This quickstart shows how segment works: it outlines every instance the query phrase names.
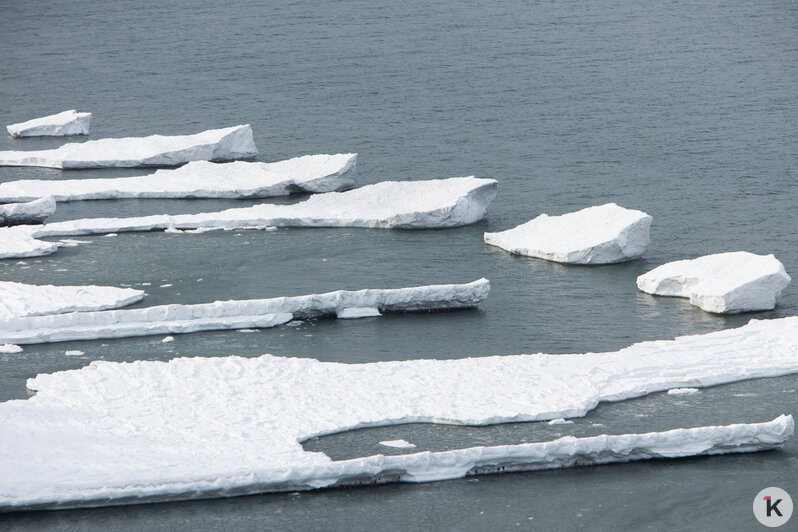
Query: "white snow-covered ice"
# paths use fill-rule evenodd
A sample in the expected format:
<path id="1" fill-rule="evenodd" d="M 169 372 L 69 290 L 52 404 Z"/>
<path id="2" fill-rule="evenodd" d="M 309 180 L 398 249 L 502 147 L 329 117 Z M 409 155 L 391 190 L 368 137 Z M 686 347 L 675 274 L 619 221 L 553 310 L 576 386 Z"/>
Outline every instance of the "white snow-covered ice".
<path id="1" fill-rule="evenodd" d="M 51 115 L 34 119 L 19 123 L 13 124 L 7 126 L 8 133 L 13 137 L 61 136 L 82 135 L 89 135 L 90 122 L 92 114 L 87 112 L 78 112 L 74 109 Z"/>
<path id="2" fill-rule="evenodd" d="M 313 195 L 307 200 L 289 205 L 261 204 L 255 206 L 208 213 L 175 215 L 159 215 L 125 218 L 98 218 L 80 219 L 37 226 L 20 226 L 0 229 L 0 258 L 26 257 L 50 254 L 57 250 L 58 244 L 36 239 L 45 237 L 175 229 L 203 232 L 217 228 L 248 228 L 265 229 L 273 227 L 352 227 L 408 229 L 445 228 L 472 224 L 484 218 L 488 206 L 495 197 L 497 184 L 495 180 L 469 177 L 433 180 L 397 182 L 387 181 L 343 192 L 331 192 Z"/>
<path id="3" fill-rule="evenodd" d="M 36 224 L 41 223 L 48 217 L 54 213 L 56 209 L 56 204 L 55 199 L 51 196 L 47 196 L 21 202 L 0 204 L 0 226 L 4 226 L 24 224 Z"/>
<path id="4" fill-rule="evenodd" d="M 13 354 L 23 352 L 23 347 L 13 344 L 0 344 L 0 354 Z"/>
<path id="5" fill-rule="evenodd" d="M 68 286 L 34 285 L 0 280 L 0 321 L 23 317 L 48 315 L 117 308 L 129 305 L 139 301 L 145 297 L 145 292 L 136 289 L 89 285 Z"/>
<path id="6" fill-rule="evenodd" d="M 66 201 L 135 198 L 261 198 L 287 195 L 297 192 L 319 193 L 345 190 L 353 187 L 357 154 L 321 154 L 304 156 L 271 163 L 238 161 L 223 163 L 204 161 L 194 161 L 175 169 L 160 169 L 151 174 L 131 177 L 54 180 L 27 180 L 11 181 L 0 184 L 0 201 L 26 201 L 39 196 L 44 189 L 58 201 Z"/>
<path id="7" fill-rule="evenodd" d="M 320 294 L 265 299 L 218 301 L 212 303 L 188 305 L 182 304 L 163 305 L 136 309 L 80 312 L 66 314 L 19 317 L 0 317 L 0 343 L 28 344 L 75 340 L 182 333 L 220 329 L 270 328 L 297 319 L 339 315 L 351 308 L 375 308 L 382 312 L 406 312 L 470 308 L 475 307 L 489 295 L 490 283 L 485 278 L 465 284 L 434 285 L 394 289 L 367 289 L 355 291 L 342 290 Z"/>
<path id="8" fill-rule="evenodd" d="M 501 248 L 511 253 L 565 263 L 597 265 L 621 262 L 639 258 L 650 244 L 649 231 L 653 218 L 642 211 L 627 209 L 611 203 L 557 216 L 542 214 L 526 223 L 505 231 L 484 234 L 485 243 Z"/>
<path id="9" fill-rule="evenodd" d="M 781 262 L 772 255 L 759 255 L 742 251 L 708 255 L 690 260 L 682 260 L 664 264 L 638 277 L 637 285 L 640 290 L 650 294 L 688 298 L 691 304 L 709 312 L 726 314 L 773 309 L 776 305 L 776 299 L 791 281 Z"/>
<path id="10" fill-rule="evenodd" d="M 232 160 L 253 157 L 257 154 L 251 127 L 247 124 L 227 128 L 205 131 L 197 134 L 173 136 L 153 135 L 145 137 L 110 138 L 82 142 L 65 144 L 56 149 L 33 151 L 0 151 L 0 166 L 35 166 L 66 169 L 118 167 L 173 166 L 197 160 L 215 161 Z"/>
<path id="11" fill-rule="evenodd" d="M 354 319 L 372 317 L 379 317 L 381 314 L 378 308 L 370 307 L 351 307 L 349 308 L 345 308 L 338 312 L 337 317 L 340 319 Z"/>
<path id="12" fill-rule="evenodd" d="M 421 360 L 352 364 L 273 356 L 189 358 L 121 363 L 98 361 L 80 369 L 39 375 L 27 382 L 35 397 L 0 404 L 0 505 L 6 509 L 34 506 L 77 506 L 236 495 L 388 481 L 422 482 L 487 472 L 553 468 L 585 464 L 762 450 L 778 447 L 793 433 L 793 417 L 785 415 L 768 422 L 583 438 L 567 437 L 548 442 L 358 458 L 334 462 L 322 453 L 305 451 L 300 442 L 316 436 L 365 427 L 421 422 L 481 425 L 509 422 L 538 421 L 581 416 L 603 401 L 618 401 L 678 387 L 700 387 L 798 372 L 798 317 L 751 322 L 743 327 L 667 341 L 642 342 L 616 352 L 567 355 L 518 355 L 446 360 Z"/>
<path id="13" fill-rule="evenodd" d="M 699 388 L 674 388 L 667 391 L 667 395 L 690 395 L 695 394 L 699 392 Z"/>
<path id="14" fill-rule="evenodd" d="M 395 448 L 415 448 L 416 445 L 407 441 L 403 439 L 399 439 L 397 440 L 390 440 L 380 441 L 379 445 Z"/>

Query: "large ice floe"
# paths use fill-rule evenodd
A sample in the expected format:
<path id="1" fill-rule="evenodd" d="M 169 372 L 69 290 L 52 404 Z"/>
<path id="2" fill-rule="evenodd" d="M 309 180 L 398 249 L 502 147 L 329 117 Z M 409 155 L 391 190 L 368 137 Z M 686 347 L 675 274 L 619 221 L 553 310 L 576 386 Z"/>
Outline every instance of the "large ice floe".
<path id="1" fill-rule="evenodd" d="M 455 227 L 474 223 L 484 218 L 488 206 L 495 197 L 497 184 L 495 180 L 470 177 L 432 180 L 398 182 L 387 181 L 343 192 L 332 192 L 314 195 L 305 201 L 289 205 L 262 204 L 216 212 L 176 215 L 157 215 L 138 217 L 81 219 L 36 226 L 22 226 L 0 229 L 0 258 L 24 257 L 50 254 L 57 250 L 59 244 L 37 240 L 44 237 L 143 231 L 186 229 L 290 227 L 353 227 L 414 229 Z"/>
<path id="2" fill-rule="evenodd" d="M 137 302 L 144 298 L 145 292 L 136 289 L 89 285 L 75 286 L 34 285 L 0 280 L 0 321 L 27 316 L 34 316 L 118 308 Z"/>
<path id="3" fill-rule="evenodd" d="M 56 208 L 56 204 L 55 200 L 52 196 L 48 196 L 23 202 L 0 204 L 0 226 L 4 226 L 24 224 L 34 224 L 43 223 L 44 220 L 55 212 Z"/>
<path id="4" fill-rule="evenodd" d="M 650 243 L 649 229 L 653 219 L 646 213 L 621 207 L 613 203 L 609 203 L 558 216 L 542 214 L 530 221 L 506 231 L 484 234 L 484 241 L 488 244 L 502 248 L 511 253 L 565 263 L 584 264 L 608 264 L 631 260 L 640 257 Z"/>
<path id="5" fill-rule="evenodd" d="M 776 299 L 791 281 L 781 262 L 772 255 L 759 255 L 747 252 L 730 252 L 703 256 L 690 260 L 682 260 L 664 264 L 638 277 L 637 285 L 640 290 L 651 294 L 689 298 L 691 304 L 709 312 L 726 314 L 773 309 L 776 305 Z"/>
<path id="6" fill-rule="evenodd" d="M 0 316 L 0 343 L 27 344 L 74 340 L 182 333 L 221 329 L 269 328 L 292 320 L 328 316 L 348 317 L 348 310 L 361 310 L 365 307 L 370 307 L 379 313 L 458 309 L 475 307 L 488 296 L 490 284 L 485 278 L 466 284 L 433 285 L 395 289 L 368 289 L 353 291 L 341 290 L 327 293 L 265 299 L 218 301 L 205 304 L 173 304 L 126 310 L 113 310 L 27 317 Z"/>
<path id="7" fill-rule="evenodd" d="M 60 113 L 30 120 L 20 123 L 12 124 L 7 126 L 8 133 L 13 137 L 61 136 L 82 135 L 89 135 L 90 122 L 92 114 L 87 112 L 78 112 L 75 110 L 69 110 Z"/>
<path id="8" fill-rule="evenodd" d="M 66 169 L 120 167 L 173 166 L 191 161 L 204 160 L 212 161 L 231 160 L 253 157 L 258 153 L 254 143 L 252 131 L 250 125 L 241 125 L 222 129 L 208 130 L 197 134 L 174 136 L 153 135 L 145 137 L 109 138 L 77 143 L 67 143 L 55 149 L 34 151 L 0 151 L 0 166 L 35 166 Z"/>
<path id="9" fill-rule="evenodd" d="M 317 193 L 346 190 L 354 186 L 354 177 L 357 154 L 323 154 L 299 157 L 272 163 L 238 161 L 225 163 L 216 163 L 205 161 L 194 161 L 176 169 L 161 169 L 151 174 L 124 178 L 102 178 L 59 180 L 23 180 L 0 183 L 0 201 L 25 201 L 39 196 L 41 190 L 45 190 L 59 201 L 135 198 L 260 198 L 286 195 L 297 192 Z"/>
<path id="10" fill-rule="evenodd" d="M 752 378 L 798 373 L 798 317 L 749 322 L 745 327 L 667 341 L 642 342 L 616 352 L 575 355 L 518 355 L 448 360 L 423 360 L 350 364 L 274 356 L 190 358 L 126 363 L 94 362 L 82 369 L 39 375 L 27 382 L 35 397 L 0 403 L 0 505 L 6 509 L 37 506 L 84 506 L 209 497 L 396 481 L 417 482 L 456 478 L 477 473 L 542 469 L 611 462 L 765 450 L 780 446 L 793 432 L 792 416 L 781 416 L 770 422 L 702 427 L 641 434 L 606 435 L 584 438 L 565 437 L 553 441 L 389 456 L 377 455 L 335 462 L 322 453 L 305 451 L 300 442 L 316 436 L 358 428 L 420 422 L 480 425 L 580 417 L 603 401 L 618 401 L 678 387 L 703 387 Z"/>

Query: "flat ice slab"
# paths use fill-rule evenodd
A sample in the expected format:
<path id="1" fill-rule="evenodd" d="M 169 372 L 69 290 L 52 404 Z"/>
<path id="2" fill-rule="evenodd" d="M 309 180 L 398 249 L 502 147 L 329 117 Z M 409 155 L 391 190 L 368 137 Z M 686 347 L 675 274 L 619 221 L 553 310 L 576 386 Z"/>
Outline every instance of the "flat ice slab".
<path id="1" fill-rule="evenodd" d="M 0 166 L 35 166 L 66 169 L 120 167 L 173 166 L 196 160 L 232 160 L 257 156 L 251 128 L 248 124 L 221 129 L 210 130 L 190 135 L 171 136 L 153 135 L 146 137 L 109 138 L 78 143 L 69 143 L 55 149 L 34 151 L 0 151 Z"/>
<path id="2" fill-rule="evenodd" d="M 183 333 L 207 330 L 230 329 L 270 328 L 297 319 L 346 314 L 348 310 L 370 307 L 382 312 L 411 312 L 470 308 L 475 307 L 488 296 L 490 284 L 485 278 L 466 284 L 433 285 L 395 289 L 369 289 L 354 291 L 342 290 L 320 294 L 265 299 L 218 301 L 213 303 L 189 305 L 175 304 L 135 309 L 88 312 L 20 318 L 15 315 L 5 318 L 0 313 L 0 343 L 30 344 L 74 340 Z"/>
<path id="3" fill-rule="evenodd" d="M 35 316 L 117 308 L 132 304 L 144 298 L 145 292 L 133 289 L 90 285 L 78 286 L 30 285 L 16 282 L 0 281 L 0 321 L 27 316 Z"/>
<path id="4" fill-rule="evenodd" d="M 0 226 L 4 226 L 24 224 L 36 224 L 43 223 L 44 220 L 55 212 L 56 208 L 56 204 L 55 200 L 52 196 L 48 196 L 19 203 L 10 203 L 0 204 Z"/>
<path id="5" fill-rule="evenodd" d="M 455 227 L 474 223 L 484 218 L 488 206 L 495 197 L 497 184 L 495 180 L 470 177 L 433 180 L 397 182 L 387 181 L 343 192 L 332 192 L 314 195 L 305 201 L 290 205 L 259 204 L 255 206 L 208 213 L 175 215 L 159 215 L 125 218 L 105 218 L 81 219 L 29 227 L 0 228 L 0 258 L 24 257 L 55 253 L 58 244 L 36 240 L 42 237 L 175 229 L 196 230 L 280 227 L 356 227 L 414 229 Z"/>
<path id="6" fill-rule="evenodd" d="M 514 254 L 529 256 L 563 263 L 586 264 L 607 264 L 627 261 L 640 257 L 650 243 L 649 229 L 653 219 L 646 213 L 621 207 L 613 203 L 609 203 L 558 216 L 550 216 L 543 214 L 526 223 L 502 232 L 484 234 L 484 241 L 488 244 L 499 247 Z"/>
<path id="7" fill-rule="evenodd" d="M 13 137 L 61 136 L 82 135 L 89 135 L 90 122 L 92 114 L 87 112 L 80 113 L 75 110 L 69 110 L 60 113 L 30 120 L 21 123 L 13 124 L 7 126 L 8 133 Z"/>
<path id="8" fill-rule="evenodd" d="M 688 298 L 691 304 L 709 312 L 725 314 L 774 309 L 776 305 L 776 299 L 791 281 L 781 262 L 772 255 L 758 255 L 747 252 L 731 252 L 703 256 L 690 260 L 682 260 L 664 264 L 638 277 L 637 285 L 640 290 L 652 294 Z"/>
<path id="9" fill-rule="evenodd" d="M 387 480 L 415 482 L 455 478 L 476 473 L 562 467 L 584 464 L 763 450 L 780 446 L 793 432 L 793 418 L 784 415 L 770 422 L 586 438 L 562 438 L 555 441 L 392 456 L 379 455 L 335 462 L 322 453 L 305 451 L 300 442 L 318 436 L 357 428 L 415 422 L 453 423 L 477 425 L 580 417 L 603 401 L 618 401 L 683 386 L 697 387 L 798 372 L 798 317 L 749 322 L 745 327 L 672 340 L 639 343 L 616 352 L 575 355 L 523 355 L 445 360 L 420 360 L 355 364 L 333 363 L 304 358 L 246 357 L 177 358 L 169 361 L 95 362 L 82 369 L 39 375 L 27 382 L 35 397 L 0 404 L 0 505 L 6 509 L 35 506 L 78 506 L 236 495 L 327 487 Z"/>
<path id="10" fill-rule="evenodd" d="M 320 154 L 293 158 L 288 160 L 271 163 L 238 161 L 225 163 L 216 163 L 205 161 L 194 161 L 176 169 L 161 169 L 151 174 L 124 178 L 104 178 L 57 180 L 23 180 L 0 183 L 0 201 L 25 201 L 38 197 L 44 189 L 58 201 L 136 198 L 260 198 L 286 195 L 297 192 L 317 193 L 346 190 L 353 187 L 357 154 Z"/>

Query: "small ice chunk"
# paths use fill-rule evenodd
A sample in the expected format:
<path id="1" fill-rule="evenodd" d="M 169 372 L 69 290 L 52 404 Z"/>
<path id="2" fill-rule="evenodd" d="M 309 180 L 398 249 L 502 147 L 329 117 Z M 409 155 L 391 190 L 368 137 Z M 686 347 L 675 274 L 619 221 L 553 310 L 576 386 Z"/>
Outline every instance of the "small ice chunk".
<path id="1" fill-rule="evenodd" d="M 18 345 L 5 343 L 7 344 L 0 345 L 0 354 L 10 354 L 22 352 L 23 348 Z"/>
<path id="2" fill-rule="evenodd" d="M 111 237 L 115 237 L 119 235 L 116 233 L 108 233 L 104 235 L 101 237 L 107 238 Z"/>
<path id="3" fill-rule="evenodd" d="M 653 218 L 642 211 L 627 209 L 612 203 L 608 203 L 557 216 L 541 215 L 528 222 L 506 231 L 484 234 L 484 242 L 515 254 L 540 258 L 557 262 L 592 265 L 622 262 L 641 257 L 650 242 L 649 231 Z"/>
<path id="4" fill-rule="evenodd" d="M 12 203 L 0 204 L 0 226 L 20 225 L 29 224 L 41 224 L 48 217 L 56 211 L 56 204 L 55 200 L 52 196 L 48 196 L 21 203 Z"/>
<path id="5" fill-rule="evenodd" d="M 63 353 L 67 356 L 80 356 L 85 354 L 84 351 L 78 350 L 68 350 Z"/>
<path id="6" fill-rule="evenodd" d="M 166 283 L 159 286 L 161 288 L 166 288 L 174 286 L 170 283 Z"/>
<path id="7" fill-rule="evenodd" d="M 351 319 L 373 317 L 381 316 L 379 309 L 371 307 L 349 307 L 338 311 L 336 316 L 340 319 Z"/>
<path id="8" fill-rule="evenodd" d="M 759 255 L 741 251 L 708 255 L 689 260 L 681 260 L 664 264 L 638 277 L 637 286 L 643 292 L 657 295 L 689 298 L 691 304 L 709 312 L 725 314 L 775 309 L 777 298 L 791 281 L 781 262 L 772 255 Z"/>
<path id="9" fill-rule="evenodd" d="M 379 444 L 387 447 L 398 448 L 415 448 L 416 445 L 407 441 L 403 439 L 399 439 L 393 440 L 380 441 Z"/>
<path id="10" fill-rule="evenodd" d="M 258 329 L 238 329 L 237 332 L 242 333 L 253 333 L 258 332 Z"/>
<path id="11" fill-rule="evenodd" d="M 169 343 L 174 341 L 175 340 L 173 336 L 166 336 L 160 341 L 163 343 Z"/>
<path id="12" fill-rule="evenodd" d="M 557 418 L 549 421 L 547 424 L 552 425 L 573 424 L 574 422 L 570 420 L 567 420 L 563 418 Z"/>
<path id="13" fill-rule="evenodd" d="M 59 113 L 29 120 L 24 122 L 8 125 L 7 130 L 12 137 L 63 136 L 82 135 L 89 135 L 90 122 L 92 114 L 88 112 L 78 112 L 74 109 Z"/>
<path id="14" fill-rule="evenodd" d="M 695 388 L 672 388 L 667 391 L 667 395 L 689 395 L 694 394 L 699 392 L 699 389 Z"/>

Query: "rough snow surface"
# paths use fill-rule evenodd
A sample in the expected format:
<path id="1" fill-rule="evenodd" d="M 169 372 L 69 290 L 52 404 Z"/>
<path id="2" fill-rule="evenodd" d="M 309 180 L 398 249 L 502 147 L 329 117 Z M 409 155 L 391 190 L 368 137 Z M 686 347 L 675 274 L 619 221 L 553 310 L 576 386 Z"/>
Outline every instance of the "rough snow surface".
<path id="1" fill-rule="evenodd" d="M 378 445 L 395 448 L 415 448 L 416 445 L 407 441 L 403 439 L 398 439 L 396 440 L 390 440 L 380 441 Z"/>
<path id="2" fill-rule="evenodd" d="M 354 291 L 341 290 L 327 293 L 265 299 L 218 301 L 213 303 L 189 305 L 175 304 L 135 309 L 76 313 L 18 318 L 0 318 L 0 342 L 27 344 L 75 340 L 181 333 L 220 329 L 270 328 L 296 319 L 329 315 L 334 316 L 344 309 L 369 307 L 376 308 L 381 312 L 404 312 L 469 308 L 475 307 L 489 295 L 490 283 L 485 278 L 466 284 L 433 285 L 395 289 L 369 289 Z"/>
<path id="3" fill-rule="evenodd" d="M 329 155 L 324 154 L 304 156 L 272 163 L 238 161 L 223 163 L 204 161 L 194 161 L 175 169 L 160 169 L 151 174 L 124 178 L 102 178 L 55 180 L 23 180 L 0 183 L 0 201 L 25 201 L 39 196 L 41 191 L 45 190 L 59 201 L 135 198 L 258 198 L 288 195 L 295 192 L 319 193 L 349 189 L 353 186 L 357 154 L 343 154 Z"/>
<path id="4" fill-rule="evenodd" d="M 67 143 L 56 149 L 33 151 L 0 151 L 0 166 L 35 166 L 66 169 L 73 168 L 131 167 L 154 166 L 174 166 L 191 161 L 204 160 L 231 160 L 253 157 L 257 154 L 250 125 L 242 125 L 222 129 L 208 130 L 197 134 L 174 136 L 153 135 L 146 137 L 109 138 L 78 143 Z"/>
<path id="5" fill-rule="evenodd" d="M 55 200 L 52 196 L 49 196 L 22 202 L 0 204 L 0 226 L 26 224 L 34 224 L 41 223 L 48 217 L 54 213 L 56 209 L 56 204 Z M 40 190 L 44 190 L 40 186 Z"/>
<path id="6" fill-rule="evenodd" d="M 484 241 L 488 244 L 499 247 L 514 254 L 529 256 L 563 263 L 586 264 L 607 264 L 631 260 L 640 257 L 650 243 L 649 233 L 652 217 L 641 211 L 628 209 L 609 203 L 558 216 L 541 215 L 526 223 L 502 232 L 484 234 Z"/>
<path id="7" fill-rule="evenodd" d="M 637 285 L 640 290 L 651 294 L 689 298 L 691 304 L 709 312 L 726 314 L 773 309 L 776 305 L 776 299 L 791 280 L 780 261 L 772 255 L 758 255 L 747 252 L 731 252 L 703 256 L 690 260 L 682 260 L 664 264 L 638 277 Z"/>
<path id="8" fill-rule="evenodd" d="M 694 394 L 699 392 L 699 389 L 695 388 L 674 388 L 667 391 L 667 395 L 689 395 Z"/>
<path id="9" fill-rule="evenodd" d="M 80 113 L 75 110 L 69 110 L 60 113 L 30 120 L 20 123 L 12 124 L 7 126 L 8 133 L 13 137 L 59 136 L 84 135 L 89 135 L 90 122 L 92 114 L 87 112 Z"/>
<path id="10" fill-rule="evenodd" d="M 11 354 L 23 352 L 23 348 L 20 346 L 12 344 L 0 344 L 0 354 Z"/>
<path id="11" fill-rule="evenodd" d="M 351 307 L 349 308 L 344 308 L 337 313 L 337 317 L 340 319 L 352 319 L 382 316 L 378 308 L 370 307 Z"/>
<path id="12" fill-rule="evenodd" d="M 72 286 L 34 285 L 0 280 L 0 321 L 29 316 L 35 316 L 117 308 L 137 302 L 146 296 L 144 291 L 134 289 L 92 285 Z"/>
<path id="13" fill-rule="evenodd" d="M 357 428 L 420 422 L 480 425 L 582 416 L 603 401 L 618 401 L 678 387 L 698 387 L 798 372 L 798 317 L 751 322 L 744 327 L 672 340 L 639 343 L 616 352 L 575 355 L 523 355 L 445 360 L 420 360 L 358 364 L 323 362 L 309 358 L 245 357 L 178 358 L 169 361 L 95 362 L 81 369 L 40 375 L 28 381 L 28 387 L 38 392 L 33 398 L 0 403 L 0 507 L 97 505 L 153 499 L 228 496 L 269 491 L 305 489 L 375 481 L 428 481 L 499 470 L 537 469 L 650 458 L 753 451 L 778 447 L 793 433 L 793 417 L 782 416 L 770 422 L 585 438 L 568 437 L 549 442 L 420 453 L 389 457 L 381 455 L 335 462 L 322 453 L 305 451 L 300 442 L 318 436 Z"/>
<path id="14" fill-rule="evenodd" d="M 202 232 L 219 228 L 234 229 L 268 229 L 272 227 L 356 227 L 414 229 L 455 227 L 474 223 L 484 218 L 488 206 L 496 195 L 496 180 L 462 177 L 427 181 L 383 182 L 344 192 L 331 192 L 314 195 L 305 201 L 290 205 L 261 204 L 250 207 L 198 214 L 160 215 L 125 218 L 101 218 L 81 219 L 35 226 L 0 228 L 0 258 L 25 257 L 49 254 L 57 249 L 57 244 L 36 240 L 43 237 L 112 233 L 126 231 L 145 231 L 175 229 Z"/>

